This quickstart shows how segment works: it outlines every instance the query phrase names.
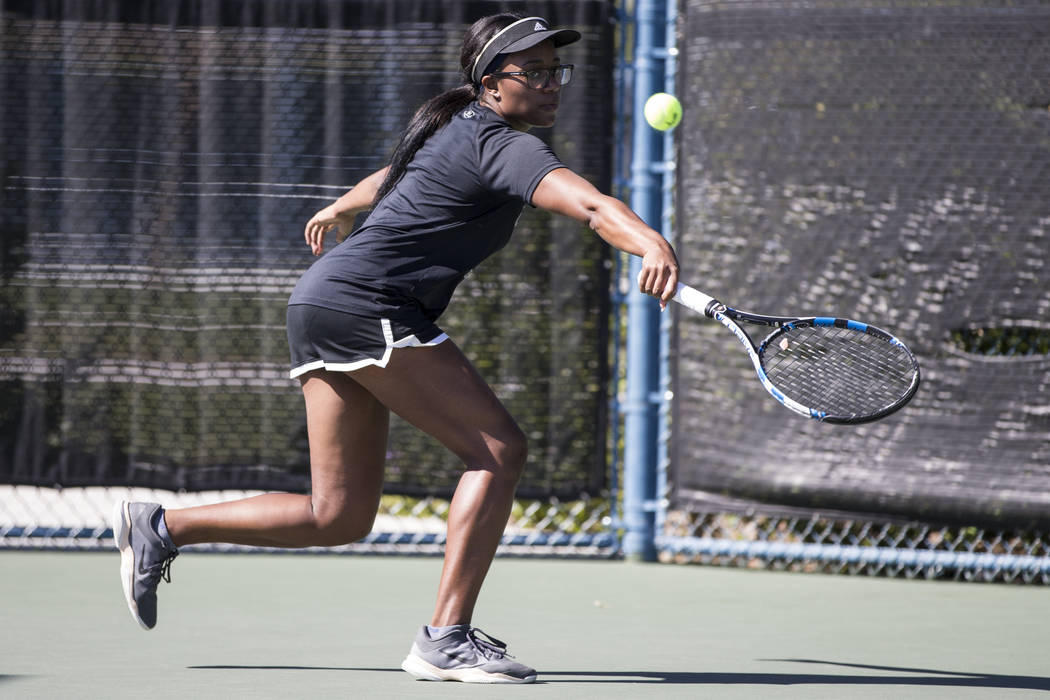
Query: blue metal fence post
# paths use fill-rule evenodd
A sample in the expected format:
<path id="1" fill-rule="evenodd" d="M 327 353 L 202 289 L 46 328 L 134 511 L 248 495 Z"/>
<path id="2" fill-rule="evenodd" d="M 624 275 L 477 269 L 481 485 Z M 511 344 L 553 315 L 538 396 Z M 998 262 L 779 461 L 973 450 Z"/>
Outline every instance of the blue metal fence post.
<path id="1" fill-rule="evenodd" d="M 670 465 L 669 451 L 673 394 L 671 372 L 671 338 L 673 331 L 673 314 L 669 311 L 662 314 L 659 357 L 660 373 L 659 385 L 662 398 L 659 408 L 659 435 L 657 447 L 655 531 L 658 543 L 666 520 L 668 501 L 668 473 Z M 664 132 L 663 139 L 663 153 L 665 160 L 662 170 L 662 199 L 661 232 L 672 244 L 676 244 L 674 233 L 674 190 L 676 183 L 676 161 L 674 129 Z M 678 10 L 676 1 L 669 1 L 665 21 L 666 51 L 664 63 L 664 91 L 670 94 L 677 94 L 677 24 Z"/>
<path id="2" fill-rule="evenodd" d="M 624 555 L 630 559 L 652 561 L 656 559 L 655 534 L 656 464 L 659 433 L 658 418 L 659 386 L 660 314 L 658 301 L 634 291 L 628 297 L 627 350 L 627 394 L 625 406 L 624 519 L 625 532 L 623 543 Z M 653 93 L 664 89 L 663 57 L 666 53 L 666 0 L 638 0 L 636 7 L 632 136 L 631 207 L 650 227 L 659 228 L 662 210 L 662 179 L 654 165 L 663 163 L 663 136 L 647 125 L 643 116 L 645 100 Z M 630 282 L 635 283 L 641 268 L 640 259 L 632 258 L 630 266 Z"/>

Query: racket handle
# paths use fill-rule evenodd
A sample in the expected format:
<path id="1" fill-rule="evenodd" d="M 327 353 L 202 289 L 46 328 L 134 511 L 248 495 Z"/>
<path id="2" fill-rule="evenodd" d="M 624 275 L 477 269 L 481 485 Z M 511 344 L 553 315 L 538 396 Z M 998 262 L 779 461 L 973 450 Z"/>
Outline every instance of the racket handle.
<path id="1" fill-rule="evenodd" d="M 673 300 L 696 312 L 710 317 L 713 315 L 707 310 L 713 306 L 722 304 L 712 297 L 682 283 L 678 283 L 677 290 Z"/>

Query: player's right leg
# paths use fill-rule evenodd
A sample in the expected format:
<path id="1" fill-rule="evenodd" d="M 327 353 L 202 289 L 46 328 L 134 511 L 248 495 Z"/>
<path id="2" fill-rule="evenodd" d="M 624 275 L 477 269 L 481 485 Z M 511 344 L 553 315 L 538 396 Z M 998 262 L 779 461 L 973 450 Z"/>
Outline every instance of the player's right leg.
<path id="1" fill-rule="evenodd" d="M 346 373 L 320 369 L 300 376 L 305 401 L 311 477 L 311 494 L 272 493 L 240 500 L 192 508 L 166 511 L 165 518 L 174 542 L 180 546 L 196 543 L 219 542 L 257 546 L 297 548 L 316 546 L 335 546 L 356 541 L 370 532 L 381 499 L 390 411 Z"/>
<path id="2" fill-rule="evenodd" d="M 311 468 L 311 494 L 276 493 L 186 509 L 165 510 L 156 504 L 119 502 L 113 516 L 114 539 L 121 554 L 121 580 L 129 610 L 142 627 L 149 630 L 157 623 L 157 589 L 161 580 L 170 581 L 169 567 L 182 545 L 212 542 L 278 547 L 333 546 L 359 540 L 371 531 L 381 494 L 390 411 L 344 373 L 317 370 L 301 377 L 306 406 Z"/>

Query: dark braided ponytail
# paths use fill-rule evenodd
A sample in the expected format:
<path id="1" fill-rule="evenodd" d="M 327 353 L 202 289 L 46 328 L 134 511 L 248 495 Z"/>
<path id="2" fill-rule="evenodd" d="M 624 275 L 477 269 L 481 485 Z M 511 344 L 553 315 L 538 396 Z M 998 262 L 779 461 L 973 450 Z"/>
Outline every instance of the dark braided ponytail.
<path id="1" fill-rule="evenodd" d="M 416 153 L 430 136 L 451 120 L 452 116 L 479 97 L 479 88 L 472 80 L 471 73 L 475 59 L 492 37 L 507 26 L 524 16 L 517 13 L 503 13 L 482 18 L 472 25 L 463 41 L 460 57 L 461 71 L 465 82 L 461 86 L 443 93 L 429 100 L 420 107 L 411 119 L 391 157 L 390 168 L 375 197 L 374 204 L 388 194 L 399 181 Z"/>

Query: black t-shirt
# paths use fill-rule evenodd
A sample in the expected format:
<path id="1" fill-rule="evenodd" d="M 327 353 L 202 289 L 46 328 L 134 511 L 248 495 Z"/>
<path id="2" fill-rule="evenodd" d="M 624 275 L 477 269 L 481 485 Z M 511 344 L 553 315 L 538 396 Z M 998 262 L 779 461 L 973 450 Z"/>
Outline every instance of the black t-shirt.
<path id="1" fill-rule="evenodd" d="M 548 146 L 535 136 L 515 130 L 497 114 L 475 102 L 460 112 L 426 141 L 408 166 L 403 178 L 369 215 L 363 226 L 312 265 L 299 281 L 288 304 L 310 304 L 361 315 L 411 319 L 421 313 L 432 322 L 446 309 L 455 289 L 469 271 L 506 245 L 525 203 L 529 203 L 537 185 L 548 172 L 564 166 Z"/>

